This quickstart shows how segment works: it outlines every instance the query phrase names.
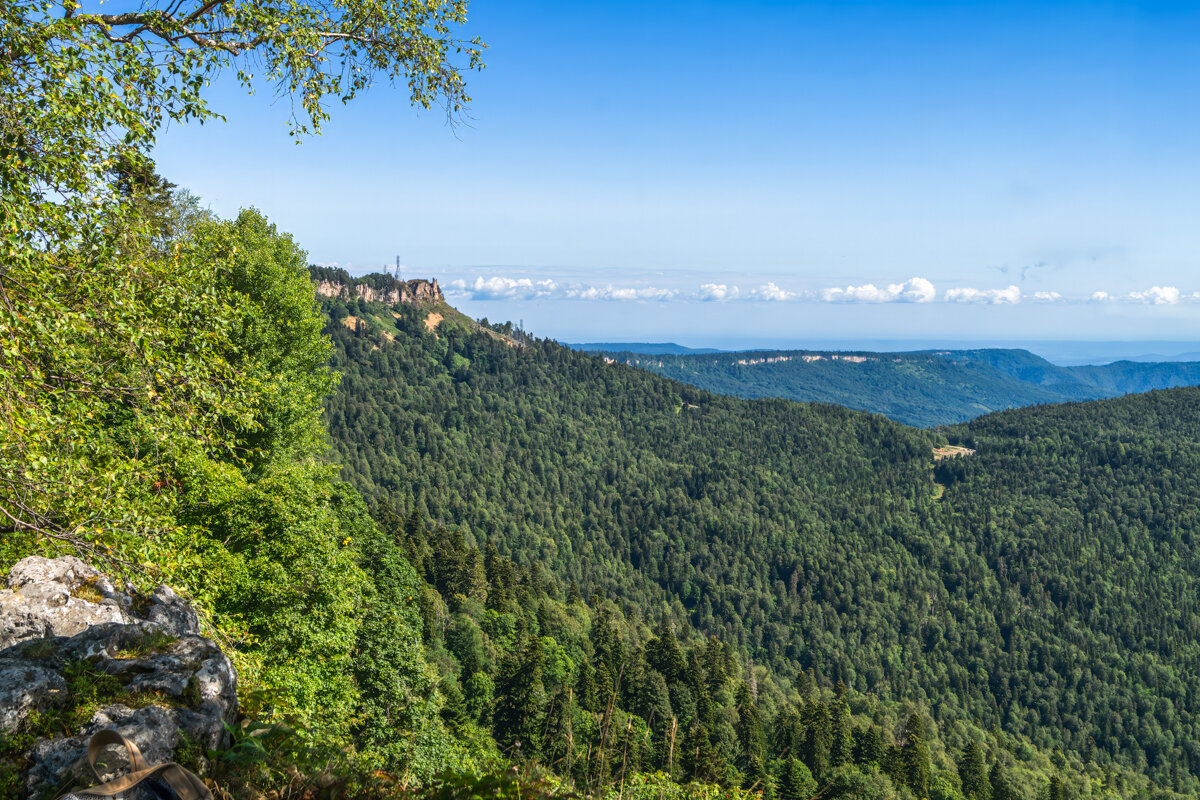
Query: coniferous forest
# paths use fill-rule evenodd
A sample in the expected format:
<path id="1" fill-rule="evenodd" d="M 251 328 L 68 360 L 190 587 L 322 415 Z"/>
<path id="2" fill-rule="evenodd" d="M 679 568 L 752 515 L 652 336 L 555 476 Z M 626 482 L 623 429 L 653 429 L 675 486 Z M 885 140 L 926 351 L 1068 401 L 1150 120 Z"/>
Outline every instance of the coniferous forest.
<path id="1" fill-rule="evenodd" d="M 687 761 L 688 776 L 762 786 L 738 733 L 741 682 L 774 739 L 762 764 L 778 788 L 789 751 L 778 737 L 793 713 L 807 736 L 815 713 L 837 716 L 840 702 L 867 718 L 891 720 L 878 731 L 883 743 L 904 743 L 906 711 L 935 731 L 946 767 L 977 737 L 1009 737 L 1063 762 L 1127 769 L 1179 790 L 1192 791 L 1197 760 L 1193 519 L 1196 389 L 1171 390 L 1101 402 L 1037 407 L 992 415 L 945 431 L 946 441 L 976 449 L 973 455 L 934 462 L 939 435 L 837 407 L 718 396 L 517 333 L 509 327 L 445 323 L 430 332 L 419 307 L 401 306 L 398 318 L 362 301 L 326 300 L 342 385 L 327 403 L 332 438 L 346 477 L 376 504 L 427 587 L 422 606 L 425 640 L 456 701 L 477 710 L 497 701 L 507 676 L 541 673 L 542 685 L 517 705 L 533 707 L 546 743 L 564 740 L 557 703 L 589 697 L 596 679 L 615 688 L 615 706 L 592 706 L 598 725 L 619 709 L 648 727 L 638 764 L 661 768 L 671 723 L 694 736 L 684 751 L 712 754 L 703 770 Z M 491 722 L 498 744 L 529 754 L 531 733 L 493 705 Z M 672 629 L 696 647 L 670 667 L 658 651 Z M 809 754 L 802 761 L 819 782 L 841 761 Z M 618 631 L 616 642 L 578 639 L 598 622 Z M 581 753 L 537 751 L 543 761 L 587 759 Z M 525 653 L 522 667 L 489 651 Z M 906 780 L 883 760 L 880 768 L 900 786 Z"/>

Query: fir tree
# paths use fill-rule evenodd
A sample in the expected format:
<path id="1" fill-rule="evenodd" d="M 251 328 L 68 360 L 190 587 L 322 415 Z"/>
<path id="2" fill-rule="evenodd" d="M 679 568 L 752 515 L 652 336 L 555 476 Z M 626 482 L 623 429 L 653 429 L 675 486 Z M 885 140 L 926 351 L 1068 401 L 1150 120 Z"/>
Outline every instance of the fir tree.
<path id="1" fill-rule="evenodd" d="M 757 706 L 753 700 L 748 686 L 744 683 L 739 683 L 735 695 L 737 705 L 738 721 L 736 728 L 739 750 L 736 765 L 743 775 L 743 783 L 748 788 L 756 787 L 761 789 L 766 783 L 766 772 L 764 762 L 765 735 Z"/>
<path id="2" fill-rule="evenodd" d="M 990 800 L 1019 800 L 1006 770 L 997 762 L 992 768 L 989 775 L 990 791 Z"/>
<path id="3" fill-rule="evenodd" d="M 974 740 L 969 740 L 958 762 L 958 771 L 964 796 L 970 800 L 987 800 L 991 792 L 981 746 Z"/>
<path id="4" fill-rule="evenodd" d="M 542 737 L 541 719 L 546 699 L 542 683 L 543 655 L 539 639 L 522 630 L 515 653 L 507 654 L 501 662 L 496 683 L 496 697 L 493 715 L 493 733 L 498 744 L 515 758 L 531 759 L 536 757 Z"/>
<path id="5" fill-rule="evenodd" d="M 805 712 L 805 734 L 801 757 L 815 778 L 820 781 L 825 780 L 830 770 L 830 757 L 832 741 L 832 727 L 828 709 L 822 704 L 818 703 L 808 706 Z"/>
<path id="6" fill-rule="evenodd" d="M 646 646 L 646 659 L 648 664 L 664 676 L 668 683 L 681 680 L 685 677 L 686 664 L 671 626 L 669 620 L 664 616 L 659 622 L 655 630 L 655 637 Z"/>
<path id="7" fill-rule="evenodd" d="M 931 768 L 929 752 L 925 741 L 922 722 L 918 714 L 914 712 L 909 717 L 903 732 L 903 744 L 901 748 L 901 766 L 905 783 L 918 799 L 929 797 L 931 782 Z"/>
<path id="8" fill-rule="evenodd" d="M 798 759 L 794 758 L 788 758 L 783 760 L 778 789 L 778 800 L 810 800 L 817 788 L 817 784 L 807 766 Z"/>

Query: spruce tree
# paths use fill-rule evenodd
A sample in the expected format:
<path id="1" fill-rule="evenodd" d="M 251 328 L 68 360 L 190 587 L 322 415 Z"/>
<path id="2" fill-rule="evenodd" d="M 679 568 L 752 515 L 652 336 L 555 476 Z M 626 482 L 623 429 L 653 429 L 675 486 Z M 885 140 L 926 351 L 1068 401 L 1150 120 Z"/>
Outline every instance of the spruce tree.
<path id="1" fill-rule="evenodd" d="M 734 696 L 737 704 L 738 720 L 736 728 L 739 750 L 736 765 L 743 775 L 743 785 L 749 788 L 756 787 L 760 789 L 766 785 L 766 773 L 764 763 L 765 736 L 757 705 L 753 700 L 748 686 L 744 683 L 739 683 Z"/>
<path id="2" fill-rule="evenodd" d="M 585 710 L 594 713 L 598 713 L 603 709 L 598 699 L 595 670 L 590 660 L 583 662 L 578 671 L 575 687 L 575 695 L 577 704 Z"/>
<path id="3" fill-rule="evenodd" d="M 543 666 L 543 655 L 539 638 L 529 635 L 522 620 L 518 646 L 501 661 L 496 683 L 496 696 L 493 718 L 494 737 L 503 750 L 516 758 L 531 759 L 537 756 L 542 734 L 541 722 L 546 700 L 541 678 Z"/>
<path id="4" fill-rule="evenodd" d="M 1055 774 L 1050 779 L 1048 790 L 1048 800 L 1066 800 L 1066 796 L 1064 786 L 1059 776 Z"/>
<path id="5" fill-rule="evenodd" d="M 646 659 L 648 664 L 663 675 L 668 683 L 683 680 L 686 669 L 686 665 L 670 623 L 668 619 L 664 616 L 659 622 L 655 630 L 655 637 L 646 646 Z"/>
<path id="6" fill-rule="evenodd" d="M 807 766 L 798 759 L 794 758 L 786 758 L 782 763 L 781 773 L 779 779 L 778 800 L 809 800 L 817 789 L 817 783 Z"/>
<path id="7" fill-rule="evenodd" d="M 574 703 L 574 691 L 568 686 L 563 685 L 558 689 L 548 702 L 544 722 L 542 739 L 539 750 L 543 759 L 549 768 L 561 775 L 570 775 L 573 766 L 574 754 L 574 741 L 573 718 L 575 712 Z"/>
<path id="8" fill-rule="evenodd" d="M 958 762 L 958 771 L 964 796 L 970 800 L 988 800 L 990 789 L 986 767 L 983 756 L 982 747 L 974 740 L 969 740 Z"/>
<path id="9" fill-rule="evenodd" d="M 853 755 L 854 763 L 861 767 L 880 764 L 884 759 L 885 751 L 880 730 L 876 725 L 870 724 L 855 731 Z"/>
<path id="10" fill-rule="evenodd" d="M 839 692 L 830 709 L 831 733 L 830 764 L 835 768 L 851 762 L 853 754 L 853 744 L 849 704 L 845 685 L 839 681 Z"/>
<path id="11" fill-rule="evenodd" d="M 817 703 L 808 707 L 805 712 L 805 734 L 801 755 L 802 759 L 815 778 L 820 781 L 825 780 L 830 770 L 830 756 L 833 734 L 829 711 L 823 704 Z"/>
<path id="12" fill-rule="evenodd" d="M 774 721 L 772 741 L 773 755 L 778 758 L 799 757 L 803 747 L 803 727 L 794 707 L 790 705 L 785 705 L 776 716 Z"/>
<path id="13" fill-rule="evenodd" d="M 720 778 L 722 773 L 720 760 L 709 740 L 709 732 L 702 724 L 694 723 L 688 730 L 683 742 L 681 757 L 681 763 L 685 773 L 690 779 L 705 783 L 714 783 Z"/>
<path id="14" fill-rule="evenodd" d="M 652 731 L 661 731 L 668 724 L 673 715 L 668 689 L 664 677 L 657 671 L 646 666 L 644 662 L 638 664 L 633 677 L 628 681 L 631 688 L 631 695 L 629 699 L 629 708 L 643 719 Z"/>
<path id="15" fill-rule="evenodd" d="M 910 715 L 903 732 L 903 744 L 901 748 L 901 766 L 905 783 L 918 799 L 928 797 L 931 784 L 931 764 L 927 746 L 925 742 L 922 722 L 918 714 L 914 712 Z"/>
<path id="16" fill-rule="evenodd" d="M 1000 763 L 995 763 L 992 768 L 989 775 L 990 791 L 990 800 L 1017 800 L 1017 796 L 1007 772 Z"/>

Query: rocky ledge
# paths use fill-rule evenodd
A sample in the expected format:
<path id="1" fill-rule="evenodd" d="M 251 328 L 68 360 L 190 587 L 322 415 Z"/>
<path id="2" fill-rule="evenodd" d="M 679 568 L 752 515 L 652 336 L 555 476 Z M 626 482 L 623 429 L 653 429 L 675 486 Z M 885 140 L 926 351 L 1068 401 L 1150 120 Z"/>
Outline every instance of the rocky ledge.
<path id="1" fill-rule="evenodd" d="M 443 295 L 436 278 L 430 280 L 418 279 L 403 281 L 385 278 L 379 287 L 363 282 L 364 279 L 344 281 L 320 280 L 315 283 L 315 292 L 320 296 L 346 299 L 361 298 L 369 302 L 378 302 L 394 305 L 403 303 L 422 304 L 431 304 L 443 301 Z"/>
<path id="2" fill-rule="evenodd" d="M 197 615 L 191 605 L 164 585 L 148 595 L 121 593 L 101 574 L 76 558 L 30 558 L 15 564 L 7 578 L 7 590 L 0 590 L 0 796 L 53 797 L 70 788 L 96 783 L 86 764 L 87 741 L 98 730 L 112 727 L 137 744 L 151 764 L 175 760 L 202 774 L 205 752 L 220 748 L 237 711 L 235 672 L 216 643 L 201 636 Z M 104 761 L 116 772 L 125 768 L 118 750 Z"/>

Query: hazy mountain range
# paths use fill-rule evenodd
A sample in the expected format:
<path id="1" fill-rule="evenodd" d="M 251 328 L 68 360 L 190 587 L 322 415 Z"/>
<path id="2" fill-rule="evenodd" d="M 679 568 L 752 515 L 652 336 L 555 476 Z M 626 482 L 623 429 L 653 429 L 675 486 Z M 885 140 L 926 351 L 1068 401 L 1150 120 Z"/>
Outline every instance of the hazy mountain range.
<path id="1" fill-rule="evenodd" d="M 1036 404 L 1100 399 L 1153 390 L 1200 384 L 1200 362 L 1137 362 L 1129 360 L 1100 365 L 1059 366 L 1024 349 L 974 349 L 907 352 L 780 350 L 709 353 L 674 353 L 604 352 L 604 356 L 715 392 L 749 399 L 770 397 L 829 403 L 882 414 L 909 425 L 929 426 L 959 422 L 999 410 Z"/>

